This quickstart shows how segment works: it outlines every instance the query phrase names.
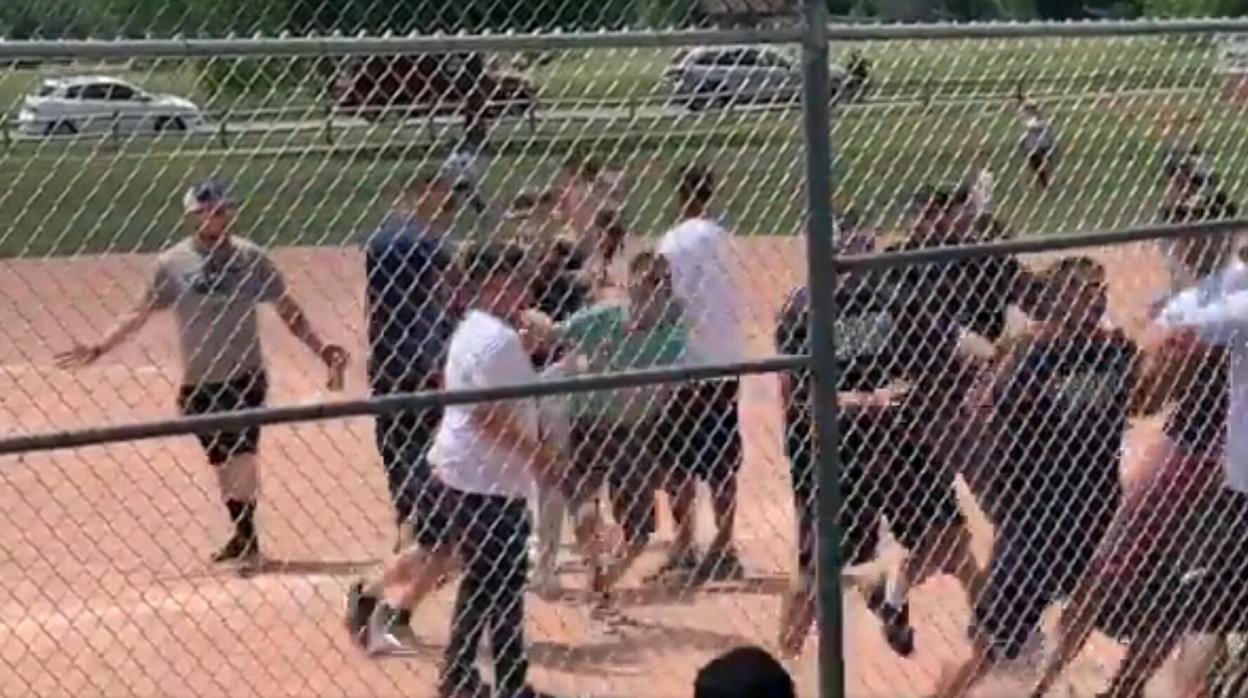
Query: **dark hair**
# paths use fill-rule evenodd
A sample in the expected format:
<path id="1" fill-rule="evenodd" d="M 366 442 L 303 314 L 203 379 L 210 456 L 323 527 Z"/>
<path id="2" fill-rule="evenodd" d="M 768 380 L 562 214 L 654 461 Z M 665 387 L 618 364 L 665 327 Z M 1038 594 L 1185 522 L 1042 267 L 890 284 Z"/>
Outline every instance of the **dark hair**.
<path id="1" fill-rule="evenodd" d="M 746 646 L 731 650 L 710 661 L 698 672 L 694 686 L 694 698 L 794 698 L 796 694 L 793 679 L 780 663 L 766 651 L 756 646 Z"/>
<path id="2" fill-rule="evenodd" d="M 539 194 L 530 190 L 526 190 L 517 194 L 512 201 L 511 206 L 512 211 L 529 211 L 537 206 Z"/>
<path id="3" fill-rule="evenodd" d="M 665 282 L 671 280 L 671 266 L 666 257 L 656 253 L 647 251 L 636 254 L 629 262 L 629 276 L 643 275 L 650 282 Z"/>
<path id="4" fill-rule="evenodd" d="M 593 158 L 582 147 L 574 147 L 563 163 L 563 169 L 569 174 L 582 181 L 591 182 L 597 179 L 602 169 L 601 163 Z"/>
<path id="5" fill-rule="evenodd" d="M 681 203 L 686 204 L 694 203 L 701 205 L 707 205 L 714 194 L 716 182 L 714 174 L 707 168 L 696 164 L 686 166 L 679 171 L 676 184 Z"/>
<path id="6" fill-rule="evenodd" d="M 1106 266 L 1092 257 L 1080 255 L 1062 258 L 1038 275 L 1032 278 L 1024 298 L 1020 304 L 1027 313 L 1039 319 L 1048 319 L 1061 314 L 1063 309 L 1055 307 L 1065 289 L 1078 279 L 1095 278 L 1097 284 L 1103 287 L 1107 274 Z"/>
<path id="7" fill-rule="evenodd" d="M 627 232 L 622 222 L 619 211 L 613 208 L 604 208 L 596 212 L 593 225 L 602 235 L 600 249 L 604 259 L 608 264 L 613 261 L 624 245 Z"/>
<path id="8" fill-rule="evenodd" d="M 476 283 L 484 282 L 496 274 L 514 275 L 523 272 L 526 264 L 526 252 L 524 248 L 510 243 L 483 243 L 467 247 L 462 257 L 461 266 L 466 277 Z"/>

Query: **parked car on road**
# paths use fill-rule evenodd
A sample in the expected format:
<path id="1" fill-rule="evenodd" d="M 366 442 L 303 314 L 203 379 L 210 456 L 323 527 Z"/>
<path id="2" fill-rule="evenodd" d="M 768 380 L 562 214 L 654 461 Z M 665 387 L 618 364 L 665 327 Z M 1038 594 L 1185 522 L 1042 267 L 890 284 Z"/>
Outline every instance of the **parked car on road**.
<path id="1" fill-rule="evenodd" d="M 86 76 L 44 80 L 33 93 L 26 97 L 18 114 L 18 129 L 24 134 L 34 136 L 118 131 L 127 133 L 146 132 L 186 131 L 202 125 L 205 117 L 199 107 L 182 97 L 149 93 L 137 86 L 119 79 L 96 76 Z"/>
<path id="2" fill-rule="evenodd" d="M 462 113 L 476 117 L 495 117 L 506 114 L 523 114 L 532 110 L 536 102 L 536 89 L 530 80 L 520 75 L 489 70 L 481 53 L 459 53 L 375 56 L 349 61 L 341 67 L 332 87 L 336 113 L 375 120 L 392 117 L 403 118 L 428 114 Z"/>
<path id="3" fill-rule="evenodd" d="M 779 52 L 767 48 L 726 46 L 698 48 L 677 53 L 662 76 L 676 100 L 695 110 L 744 104 L 795 105 L 800 102 L 803 80 L 801 73 L 789 59 Z M 838 94 L 844 86 L 847 73 L 838 66 L 832 66 L 832 95 Z"/>

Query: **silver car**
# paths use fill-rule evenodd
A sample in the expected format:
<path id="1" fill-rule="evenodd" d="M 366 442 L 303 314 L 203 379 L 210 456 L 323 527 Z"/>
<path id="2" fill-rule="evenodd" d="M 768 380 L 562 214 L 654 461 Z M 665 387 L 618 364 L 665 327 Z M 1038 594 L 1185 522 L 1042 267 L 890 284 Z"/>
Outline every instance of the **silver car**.
<path id="1" fill-rule="evenodd" d="M 698 48 L 678 53 L 664 72 L 663 79 L 676 100 L 695 110 L 739 104 L 795 105 L 801 100 L 802 74 L 788 58 L 776 51 L 764 48 L 727 46 Z M 844 70 L 833 66 L 832 93 L 838 92 L 844 81 Z"/>

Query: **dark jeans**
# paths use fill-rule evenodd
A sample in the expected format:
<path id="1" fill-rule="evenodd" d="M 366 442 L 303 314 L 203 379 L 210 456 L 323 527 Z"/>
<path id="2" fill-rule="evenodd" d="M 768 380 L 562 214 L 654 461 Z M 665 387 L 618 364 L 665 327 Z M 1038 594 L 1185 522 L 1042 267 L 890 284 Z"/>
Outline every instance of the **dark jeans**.
<path id="1" fill-rule="evenodd" d="M 440 684 L 441 693 L 453 695 L 456 689 L 468 688 L 481 681 L 475 665 L 477 651 L 482 633 L 488 630 L 496 677 L 495 694 L 509 698 L 522 695 L 526 684 L 528 665 L 524 640 L 525 610 L 524 601 L 527 567 L 526 545 L 529 533 L 528 511 L 525 500 L 459 492 L 443 486 L 440 508 L 451 506 L 449 526 L 444 529 L 458 553 L 463 566 L 456 597 L 449 641 L 445 652 Z"/>
<path id="2" fill-rule="evenodd" d="M 409 523 L 414 513 L 416 503 L 422 496 L 422 491 L 429 478 L 429 469 L 424 458 L 432 442 L 436 427 L 436 415 L 433 424 L 429 424 L 429 419 L 407 413 L 396 413 L 388 415 L 379 415 L 375 421 L 375 431 L 376 443 L 385 473 L 389 495 L 397 524 Z"/>

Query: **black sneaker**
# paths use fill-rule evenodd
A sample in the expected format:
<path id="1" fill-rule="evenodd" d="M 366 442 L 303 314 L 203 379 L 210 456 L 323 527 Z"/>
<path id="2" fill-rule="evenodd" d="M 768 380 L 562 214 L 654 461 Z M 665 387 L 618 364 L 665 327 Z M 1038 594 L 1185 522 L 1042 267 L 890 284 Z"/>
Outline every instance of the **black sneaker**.
<path id="1" fill-rule="evenodd" d="M 235 535 L 221 548 L 210 556 L 211 561 L 216 564 L 231 562 L 252 563 L 257 562 L 260 557 L 260 550 L 258 538 L 246 538 Z"/>
<path id="2" fill-rule="evenodd" d="M 378 599 L 364 593 L 364 582 L 356 581 L 348 590 L 346 603 L 345 622 L 350 636 L 353 642 L 358 645 L 364 645 L 366 640 L 366 632 L 369 620 L 377 605 Z"/>
<path id="3" fill-rule="evenodd" d="M 909 620 L 909 602 L 905 603 L 899 608 L 886 601 L 885 583 L 881 581 L 871 585 L 867 595 L 867 607 L 880 620 L 886 642 L 894 652 L 903 657 L 909 657 L 915 650 L 915 634 Z"/>
<path id="4" fill-rule="evenodd" d="M 691 549 L 679 554 L 668 557 L 658 570 L 645 578 L 646 583 L 662 583 L 670 581 L 676 578 L 690 578 L 698 571 L 700 563 L 700 559 L 697 553 Z"/>
<path id="5" fill-rule="evenodd" d="M 739 581 L 745 578 L 746 574 L 745 569 L 736 550 L 731 548 L 718 554 L 707 554 L 702 560 L 695 574 L 696 582 L 726 582 Z"/>

